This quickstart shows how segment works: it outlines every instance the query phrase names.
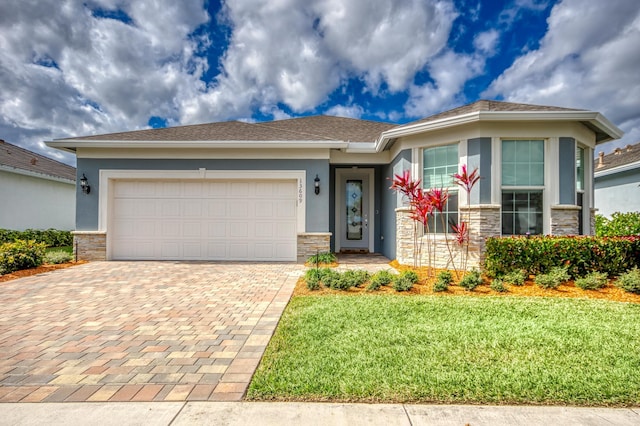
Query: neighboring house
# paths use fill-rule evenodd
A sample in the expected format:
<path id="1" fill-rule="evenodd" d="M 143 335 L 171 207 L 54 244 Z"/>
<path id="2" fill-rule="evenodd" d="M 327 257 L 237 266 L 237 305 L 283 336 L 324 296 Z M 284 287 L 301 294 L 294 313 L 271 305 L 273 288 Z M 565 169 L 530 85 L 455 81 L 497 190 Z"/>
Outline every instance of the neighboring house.
<path id="1" fill-rule="evenodd" d="M 259 123 L 225 122 L 63 139 L 47 142 L 49 146 L 76 153 L 79 174 L 85 174 L 92 189 L 88 195 L 78 194 L 76 235 L 80 257 L 97 259 L 300 260 L 319 250 L 378 252 L 407 264 L 413 259 L 412 223 L 400 197 L 388 188 L 394 175 L 408 170 L 427 187 L 448 187 L 451 195 L 446 218 L 455 221 L 466 208 L 467 198 L 454 187 L 450 175 L 467 162 L 471 168 L 478 167 L 482 177 L 470 196 L 472 265 L 477 265 L 485 237 L 518 234 L 575 234 L 592 232 L 592 165 L 583 159 L 592 157 L 596 145 L 621 137 L 622 132 L 598 112 L 493 101 L 480 101 L 404 125 L 328 116 L 314 116 Z M 444 241 L 441 233 L 436 244 Z"/>
<path id="2" fill-rule="evenodd" d="M 594 162 L 594 179 L 595 205 L 597 213 L 609 217 L 616 212 L 626 213 L 640 211 L 640 143 L 628 145 L 624 148 L 617 148 L 611 153 L 605 156 L 602 151 Z"/>
<path id="3" fill-rule="evenodd" d="M 76 193 L 75 181 L 76 177 L 75 168 L 11 144 L 0 139 L 0 228 L 16 230 L 53 228 L 61 230 L 75 230 L 75 215 Z"/>

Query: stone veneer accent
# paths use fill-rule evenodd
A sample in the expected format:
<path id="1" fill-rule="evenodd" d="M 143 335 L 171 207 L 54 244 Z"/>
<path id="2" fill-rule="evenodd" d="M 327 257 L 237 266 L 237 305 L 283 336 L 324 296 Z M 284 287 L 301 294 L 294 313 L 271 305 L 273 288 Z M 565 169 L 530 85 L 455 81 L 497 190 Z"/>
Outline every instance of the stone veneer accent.
<path id="1" fill-rule="evenodd" d="M 76 231 L 72 232 L 74 239 L 73 256 L 79 260 L 94 261 L 102 261 L 106 260 L 106 232 L 96 231 Z"/>
<path id="2" fill-rule="evenodd" d="M 469 221 L 469 257 L 467 261 L 467 269 L 478 268 L 483 258 L 486 237 L 500 236 L 500 205 L 474 205 L 469 207 L 464 205 L 460 209 L 460 220 Z M 410 218 L 411 209 L 407 207 L 396 208 L 396 258 L 400 264 L 413 265 L 414 259 L 413 255 L 414 245 L 413 235 L 415 222 Z M 421 265 L 429 265 L 429 246 L 434 257 L 434 266 L 438 268 L 452 268 L 450 257 L 444 235 L 423 236 L 419 237 L 418 244 L 422 243 L 421 259 L 418 260 Z M 450 233 L 449 244 L 457 268 L 461 267 L 462 248 L 457 245 L 454 235 Z"/>
<path id="3" fill-rule="evenodd" d="M 594 208 L 590 208 L 590 222 L 589 224 L 590 228 L 589 227 L 590 234 L 588 235 L 596 235 L 596 216 L 598 209 Z"/>
<path id="4" fill-rule="evenodd" d="M 333 233 L 327 232 L 310 232 L 308 233 L 300 233 L 297 237 L 297 256 L 298 262 L 305 262 L 307 258 L 319 252 L 326 252 L 330 251 L 330 238 Z"/>
<path id="5" fill-rule="evenodd" d="M 579 235 L 579 216 L 581 209 L 579 206 L 571 205 L 555 205 L 551 207 L 551 215 L 550 220 L 551 230 L 551 235 Z"/>

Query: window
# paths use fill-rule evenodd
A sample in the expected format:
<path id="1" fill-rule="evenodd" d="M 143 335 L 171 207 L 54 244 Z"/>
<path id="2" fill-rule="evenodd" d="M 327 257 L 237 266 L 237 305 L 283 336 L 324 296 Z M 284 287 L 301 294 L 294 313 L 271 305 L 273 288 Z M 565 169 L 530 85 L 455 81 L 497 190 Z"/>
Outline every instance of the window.
<path id="1" fill-rule="evenodd" d="M 449 198 L 442 215 L 438 211 L 429 219 L 429 228 L 430 232 L 439 233 L 444 233 L 441 215 L 443 216 L 446 228 L 452 223 L 458 224 L 458 195 L 457 186 L 454 182 L 452 175 L 458 172 L 459 157 L 458 152 L 458 143 L 449 145 L 423 149 L 423 190 L 436 189 L 447 189 L 449 194 Z"/>
<path id="2" fill-rule="evenodd" d="M 544 140 L 502 140 L 502 235 L 543 234 L 543 201 L 544 179 Z"/>
<path id="3" fill-rule="evenodd" d="M 584 213 L 583 211 L 585 182 L 584 175 L 584 170 L 585 166 L 584 159 L 584 148 L 578 147 L 576 149 L 576 201 L 577 205 L 581 208 L 578 214 L 579 221 L 578 226 L 578 234 L 583 236 L 584 232 Z"/>

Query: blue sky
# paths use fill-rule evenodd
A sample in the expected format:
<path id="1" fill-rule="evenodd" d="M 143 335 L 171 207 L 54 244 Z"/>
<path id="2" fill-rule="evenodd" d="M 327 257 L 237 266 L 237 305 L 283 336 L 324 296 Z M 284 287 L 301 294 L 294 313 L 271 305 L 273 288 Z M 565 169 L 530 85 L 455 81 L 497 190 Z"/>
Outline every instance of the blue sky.
<path id="1" fill-rule="evenodd" d="M 0 138 L 72 164 L 74 157 L 45 147 L 43 140 L 156 127 L 229 120 L 262 121 L 314 114 L 327 114 L 404 123 L 481 99 L 491 99 L 598 110 L 627 133 L 622 140 L 599 147 L 597 151 L 640 141 L 640 3 L 636 0 L 344 0 L 230 0 L 223 2 L 195 0 L 60 0 L 4 0 L 0 8 Z"/>

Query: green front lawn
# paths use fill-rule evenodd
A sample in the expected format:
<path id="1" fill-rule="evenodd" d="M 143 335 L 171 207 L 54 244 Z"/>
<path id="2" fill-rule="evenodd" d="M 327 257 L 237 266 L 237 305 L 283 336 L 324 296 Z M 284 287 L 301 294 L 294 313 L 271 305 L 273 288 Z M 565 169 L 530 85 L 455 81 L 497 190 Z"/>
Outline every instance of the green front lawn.
<path id="1" fill-rule="evenodd" d="M 315 400 L 519 404 L 640 405 L 640 305 L 612 302 L 575 299 L 487 297 L 383 296 L 365 296 L 294 297 L 288 306 L 249 388 L 248 398 L 260 400 Z"/>

